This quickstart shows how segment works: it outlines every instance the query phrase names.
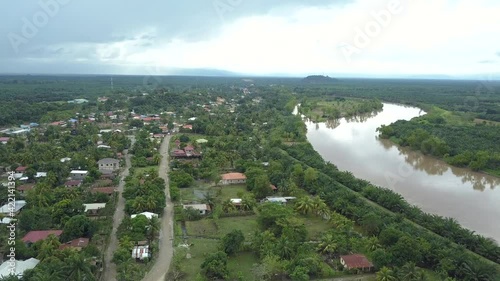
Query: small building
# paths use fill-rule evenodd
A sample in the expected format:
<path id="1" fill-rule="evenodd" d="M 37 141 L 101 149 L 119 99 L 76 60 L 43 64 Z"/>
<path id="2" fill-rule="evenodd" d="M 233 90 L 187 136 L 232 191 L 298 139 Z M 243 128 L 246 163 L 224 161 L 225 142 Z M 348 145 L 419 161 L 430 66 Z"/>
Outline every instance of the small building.
<path id="1" fill-rule="evenodd" d="M 236 199 L 230 199 L 230 202 L 234 205 L 238 207 L 239 205 L 240 207 L 242 203 L 242 199 L 238 198 L 234 198 Z"/>
<path id="2" fill-rule="evenodd" d="M 16 201 L 8 203 L 0 207 L 0 214 L 6 216 L 10 216 L 14 214 L 18 214 L 21 210 L 26 205 L 26 201 L 24 200 L 16 200 Z"/>
<path id="3" fill-rule="evenodd" d="M 72 170 L 70 173 L 70 175 L 71 179 L 76 180 L 84 180 L 87 175 L 88 175 L 88 171 L 84 170 Z"/>
<path id="4" fill-rule="evenodd" d="M 7 144 L 10 139 L 9 137 L 0 137 L 0 143 L 3 144 Z"/>
<path id="5" fill-rule="evenodd" d="M 35 186 L 34 184 L 26 184 L 22 185 L 16 186 L 17 191 L 22 195 L 25 195 L 28 191 L 32 190 Z"/>
<path id="6" fill-rule="evenodd" d="M 221 175 L 221 184 L 224 185 L 237 184 L 246 183 L 246 176 L 242 173 L 227 173 Z"/>
<path id="7" fill-rule="evenodd" d="M 103 159 L 102 159 L 97 162 L 99 171 L 102 172 L 113 172 L 119 170 L 120 166 L 120 161 L 116 159 L 110 158 L 105 158 Z"/>
<path id="8" fill-rule="evenodd" d="M 142 246 L 135 246 L 132 250 L 132 258 L 139 260 L 149 259 L 151 256 L 151 254 L 149 250 L 149 246 L 148 245 L 144 245 Z"/>
<path id="9" fill-rule="evenodd" d="M 287 202 L 287 200 L 283 197 L 268 197 L 264 198 L 261 202 L 268 202 L 273 203 L 286 204 Z"/>
<path id="10" fill-rule="evenodd" d="M 37 172 L 35 176 L 33 177 L 38 178 L 42 178 L 47 177 L 47 172 Z"/>
<path id="11" fill-rule="evenodd" d="M 344 267 L 345 268 L 349 270 L 353 270 L 353 269 L 362 271 L 366 272 L 367 271 L 371 271 L 374 267 L 372 263 L 363 255 L 359 254 L 353 254 L 351 255 L 346 255 L 340 256 L 340 262 Z"/>
<path id="12" fill-rule="evenodd" d="M 79 238 L 75 239 L 60 245 L 58 249 L 62 250 L 66 248 L 70 248 L 80 251 L 87 246 L 88 246 L 89 242 L 89 238 Z"/>
<path id="13" fill-rule="evenodd" d="M 105 208 L 106 207 L 106 203 L 91 203 L 87 204 L 83 204 L 85 208 L 85 213 L 90 216 L 94 216 L 98 215 L 99 211 L 100 210 Z"/>
<path id="14" fill-rule="evenodd" d="M 132 219 L 140 215 L 142 215 L 146 217 L 146 218 L 150 220 L 151 219 L 154 217 L 158 218 L 159 215 L 155 213 L 149 212 L 142 212 L 144 213 L 136 214 L 132 214 L 131 217 Z"/>
<path id="15" fill-rule="evenodd" d="M 40 260 L 34 258 L 30 258 L 30 259 L 24 261 L 20 260 L 16 260 L 12 262 L 9 260 L 7 260 L 0 265 L 0 279 L 6 278 L 13 275 L 19 278 L 20 279 L 22 278 L 25 271 L 34 269 L 38 264 Z M 14 272 L 12 270 L 13 268 Z"/>
<path id="16" fill-rule="evenodd" d="M 20 166 L 16 168 L 15 171 L 16 172 L 20 173 L 24 173 L 27 169 L 27 167 L 25 166 Z"/>
<path id="17" fill-rule="evenodd" d="M 71 161 L 71 158 L 67 157 L 63 158 L 62 159 L 61 157 L 60 162 L 63 163 Z"/>
<path id="18" fill-rule="evenodd" d="M 211 210 L 209 205 L 207 204 L 183 204 L 183 209 L 188 209 L 190 208 L 199 211 L 200 215 L 206 215 Z"/>
<path id="19" fill-rule="evenodd" d="M 83 182 L 82 180 L 69 180 L 64 183 L 64 186 L 68 188 L 76 188 L 81 186 Z"/>
<path id="20" fill-rule="evenodd" d="M 41 230 L 39 231 L 31 231 L 26 234 L 22 239 L 23 242 L 28 243 L 34 243 L 38 241 L 44 240 L 50 235 L 54 235 L 59 238 L 63 231 L 61 230 Z"/>

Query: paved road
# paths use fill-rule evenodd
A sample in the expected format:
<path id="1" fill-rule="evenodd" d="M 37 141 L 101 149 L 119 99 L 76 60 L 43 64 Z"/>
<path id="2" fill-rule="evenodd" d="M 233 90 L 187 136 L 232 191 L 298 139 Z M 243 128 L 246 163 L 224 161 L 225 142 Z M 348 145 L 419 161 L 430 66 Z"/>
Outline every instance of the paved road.
<path id="1" fill-rule="evenodd" d="M 173 223 L 174 219 L 173 214 L 173 205 L 170 198 L 168 174 L 169 168 L 169 164 L 168 149 L 170 140 L 170 136 L 166 136 L 162 144 L 160 150 L 162 157 L 159 169 L 159 176 L 164 179 L 166 183 L 165 188 L 165 193 L 167 198 L 166 202 L 166 206 L 163 212 L 159 241 L 159 254 L 152 269 L 148 273 L 142 281 L 164 281 L 172 260 L 173 252 Z"/>
<path id="2" fill-rule="evenodd" d="M 112 261 L 114 252 L 115 252 L 118 246 L 118 240 L 116 234 L 118 227 L 122 221 L 124 216 L 124 212 L 125 200 L 122 196 L 123 189 L 125 184 L 124 180 L 126 176 L 128 176 L 131 165 L 130 156 L 127 149 L 125 152 L 125 159 L 126 165 L 124 170 L 121 175 L 120 181 L 118 187 L 118 198 L 115 212 L 113 218 L 113 226 L 109 244 L 106 250 L 104 264 L 105 265 L 104 272 L 102 279 L 104 281 L 116 281 L 116 265 Z M 130 135 L 131 143 L 131 147 L 135 142 L 135 137 Z"/>

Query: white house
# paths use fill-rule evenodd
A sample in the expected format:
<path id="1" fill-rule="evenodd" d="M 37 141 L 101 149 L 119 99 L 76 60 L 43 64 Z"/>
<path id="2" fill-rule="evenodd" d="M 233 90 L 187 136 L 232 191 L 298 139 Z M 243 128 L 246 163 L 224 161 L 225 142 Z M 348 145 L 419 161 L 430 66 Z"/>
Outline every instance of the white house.
<path id="1" fill-rule="evenodd" d="M 210 206 L 207 204 L 183 204 L 183 209 L 187 209 L 191 208 L 195 210 L 200 211 L 198 212 L 202 215 L 208 214 L 206 213 L 210 212 Z"/>
<path id="2" fill-rule="evenodd" d="M 72 170 L 70 173 L 70 175 L 71 179 L 76 180 L 84 180 L 87 175 L 88 175 L 88 171 L 84 170 Z"/>
<path id="3" fill-rule="evenodd" d="M 144 213 L 136 214 L 132 214 L 131 217 L 132 219 L 138 216 L 139 215 L 143 215 L 147 217 L 145 218 L 152 219 L 154 217 L 158 217 L 158 214 L 150 212 L 142 212 Z"/>
<path id="4" fill-rule="evenodd" d="M 20 278 L 21 278 L 26 270 L 34 269 L 40 261 L 40 260 L 34 258 L 30 258 L 30 259 L 24 261 L 20 260 L 16 260 L 12 262 L 9 260 L 6 261 L 0 265 L 0 278 L 5 278 L 9 277 L 9 275 L 14 275 Z M 15 273 L 13 274 L 12 269 L 13 268 Z"/>
<path id="5" fill-rule="evenodd" d="M 86 213 L 90 215 L 97 215 L 99 210 L 105 208 L 106 204 L 107 203 L 91 203 L 89 204 L 83 204 L 85 208 L 85 213 Z"/>

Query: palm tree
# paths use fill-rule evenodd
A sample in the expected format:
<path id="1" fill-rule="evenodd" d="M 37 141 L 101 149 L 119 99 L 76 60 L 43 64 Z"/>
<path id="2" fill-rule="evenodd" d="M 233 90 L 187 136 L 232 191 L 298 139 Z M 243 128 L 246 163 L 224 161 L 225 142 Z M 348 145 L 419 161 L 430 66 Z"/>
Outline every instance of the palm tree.
<path id="1" fill-rule="evenodd" d="M 160 163 L 161 159 L 162 158 L 160 154 L 155 154 L 153 157 L 153 162 L 157 165 Z"/>
<path id="2" fill-rule="evenodd" d="M 407 263 L 401 268 L 400 276 L 401 275 L 402 280 L 406 280 L 411 281 L 416 280 L 418 272 L 418 268 L 416 267 L 415 263 L 411 262 Z"/>
<path id="3" fill-rule="evenodd" d="M 136 197 L 133 202 L 132 205 L 132 206 L 137 213 L 139 213 L 145 211 L 147 208 L 147 204 L 146 200 L 142 197 Z"/>
<path id="4" fill-rule="evenodd" d="M 381 248 L 381 246 L 379 242 L 377 237 L 374 236 L 367 239 L 367 249 L 370 251 L 374 251 L 380 248 Z"/>
<path id="5" fill-rule="evenodd" d="M 376 281 L 395 281 L 396 279 L 395 275 L 394 277 L 394 272 L 390 269 L 386 267 L 382 267 L 376 274 Z"/>
<path id="6" fill-rule="evenodd" d="M 95 279 L 92 273 L 91 267 L 89 263 L 85 259 L 82 254 L 78 253 L 74 253 L 65 261 L 65 265 L 63 268 L 66 277 L 67 275 L 67 280 L 82 281 L 94 281 Z"/>
<path id="7" fill-rule="evenodd" d="M 281 258 L 286 259 L 290 259 L 293 255 L 293 246 L 291 242 L 286 238 L 285 237 L 281 237 L 276 245 L 276 247 L 278 251 Z"/>
<path id="8" fill-rule="evenodd" d="M 257 204 L 255 198 L 254 198 L 250 196 L 245 196 L 242 198 L 241 205 L 242 209 L 245 210 L 252 210 L 256 205 Z"/>
<path id="9" fill-rule="evenodd" d="M 230 199 L 226 199 L 222 204 L 222 208 L 225 213 L 230 213 L 236 211 L 236 206 L 232 203 Z"/>
<path id="10" fill-rule="evenodd" d="M 209 205 L 211 210 L 214 210 L 215 200 L 214 196 L 208 191 L 204 193 L 203 203 L 205 203 Z"/>
<path id="11" fill-rule="evenodd" d="M 157 206 L 157 202 L 154 196 L 149 196 L 145 198 L 145 205 L 147 209 L 151 211 L 156 210 Z"/>
<path id="12" fill-rule="evenodd" d="M 155 240 L 159 233 L 161 228 L 160 220 L 156 217 L 152 217 L 149 221 L 146 227 L 146 235 L 148 242 L 149 248 L 151 252 L 151 256 L 153 255 L 152 246 L 152 242 Z"/>
<path id="13" fill-rule="evenodd" d="M 314 201 L 308 196 L 304 196 L 300 198 L 299 198 L 296 203 L 295 206 L 296 211 L 297 211 L 302 214 L 309 214 L 314 211 Z"/>

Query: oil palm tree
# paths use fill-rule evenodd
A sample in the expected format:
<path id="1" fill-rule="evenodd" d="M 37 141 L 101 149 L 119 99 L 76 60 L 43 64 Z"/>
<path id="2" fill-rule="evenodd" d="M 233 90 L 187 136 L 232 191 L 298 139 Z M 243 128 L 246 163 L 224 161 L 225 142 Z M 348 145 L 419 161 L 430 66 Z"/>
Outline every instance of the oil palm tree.
<path id="1" fill-rule="evenodd" d="M 314 210 L 314 201 L 308 196 L 304 196 L 297 200 L 297 201 L 295 205 L 295 210 L 300 213 L 306 215 L 312 213 Z"/>
<path id="2" fill-rule="evenodd" d="M 86 261 L 83 255 L 79 253 L 74 253 L 65 261 L 65 265 L 62 269 L 67 277 L 67 280 L 82 281 L 94 281 L 95 277 L 93 276 L 90 264 Z"/>
<path id="3" fill-rule="evenodd" d="M 327 234 L 322 237 L 322 238 L 319 244 L 318 245 L 318 250 L 320 253 L 328 255 L 330 257 L 334 255 L 337 251 L 338 249 L 338 245 L 336 240 L 332 234 Z"/>
<path id="4" fill-rule="evenodd" d="M 393 271 L 390 269 L 386 267 L 382 267 L 376 274 L 376 281 L 393 281 L 397 280 Z"/>

